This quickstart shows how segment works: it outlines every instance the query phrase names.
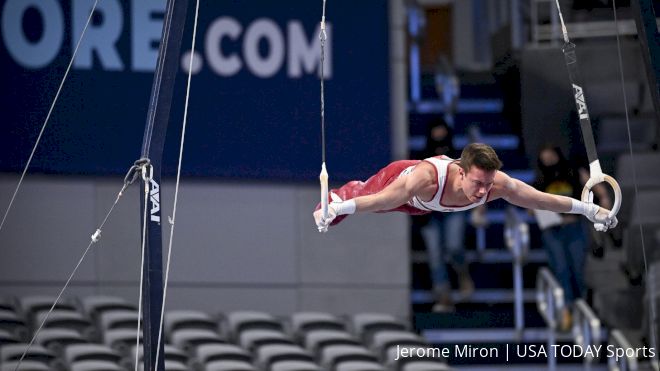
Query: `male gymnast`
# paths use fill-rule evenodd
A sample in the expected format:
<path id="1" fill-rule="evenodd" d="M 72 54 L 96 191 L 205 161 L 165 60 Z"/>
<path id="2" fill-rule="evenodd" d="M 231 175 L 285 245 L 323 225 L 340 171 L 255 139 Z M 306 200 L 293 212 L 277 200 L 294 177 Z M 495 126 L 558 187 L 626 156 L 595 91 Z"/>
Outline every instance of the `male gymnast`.
<path id="1" fill-rule="evenodd" d="M 443 156 L 430 157 L 424 160 L 399 160 L 391 163 L 366 181 L 351 181 L 340 188 L 331 190 L 327 218 L 323 214 L 319 204 L 313 215 L 319 232 L 327 232 L 329 226 L 335 225 L 351 214 L 358 212 L 385 212 L 398 211 L 413 215 L 427 214 L 433 211 L 450 212 L 467 210 L 501 198 L 514 205 L 524 208 L 583 215 L 593 222 L 596 229 L 601 231 L 616 227 L 617 223 L 616 217 L 609 218 L 609 210 L 592 203 L 588 203 L 568 197 L 541 192 L 519 180 L 512 178 L 500 170 L 502 164 L 492 147 L 481 143 L 471 143 L 463 149 L 460 159 L 456 160 Z"/>

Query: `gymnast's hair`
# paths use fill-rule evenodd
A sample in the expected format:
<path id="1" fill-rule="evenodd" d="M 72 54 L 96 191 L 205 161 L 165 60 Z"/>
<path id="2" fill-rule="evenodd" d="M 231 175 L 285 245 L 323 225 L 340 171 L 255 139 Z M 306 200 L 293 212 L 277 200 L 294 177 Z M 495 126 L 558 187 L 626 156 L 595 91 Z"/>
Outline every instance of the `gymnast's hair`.
<path id="1" fill-rule="evenodd" d="M 471 143 L 463 149 L 460 160 L 460 165 L 465 172 L 468 172 L 472 166 L 474 166 L 485 171 L 491 171 L 498 170 L 502 167 L 502 163 L 493 148 L 486 144 L 480 143 Z"/>

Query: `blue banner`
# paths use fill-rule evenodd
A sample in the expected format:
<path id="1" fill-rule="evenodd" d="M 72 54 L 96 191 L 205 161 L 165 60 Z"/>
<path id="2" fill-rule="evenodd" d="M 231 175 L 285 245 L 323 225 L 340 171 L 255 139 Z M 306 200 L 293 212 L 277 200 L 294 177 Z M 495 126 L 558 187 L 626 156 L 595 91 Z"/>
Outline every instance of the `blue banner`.
<path id="1" fill-rule="evenodd" d="M 320 44 L 318 35 L 323 1 L 289 0 L 276 2 L 265 0 L 238 1 L 201 1 L 183 163 L 183 175 L 241 179 L 288 181 L 316 181 L 321 165 L 320 93 Z M 70 72 L 54 108 L 29 172 L 64 174 L 107 175 L 123 174 L 139 156 L 165 8 L 165 0 L 101 0 L 87 29 Z M 327 164 L 332 180 L 364 179 L 391 160 L 389 109 L 388 24 L 387 0 L 332 0 L 327 3 L 328 36 L 325 70 Z M 0 171 L 14 172 L 23 170 L 88 17 L 94 0 L 3 0 L 1 4 L 0 46 L 2 123 L 0 130 Z M 182 44 L 181 69 L 177 76 L 163 165 L 163 175 L 172 175 L 176 171 L 195 4 L 192 0 Z"/>

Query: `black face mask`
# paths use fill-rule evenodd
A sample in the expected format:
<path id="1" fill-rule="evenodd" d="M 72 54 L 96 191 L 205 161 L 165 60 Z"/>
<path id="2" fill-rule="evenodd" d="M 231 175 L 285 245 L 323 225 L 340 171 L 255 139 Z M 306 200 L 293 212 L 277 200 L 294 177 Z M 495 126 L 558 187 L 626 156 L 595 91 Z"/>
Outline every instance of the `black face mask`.
<path id="1" fill-rule="evenodd" d="M 543 165 L 541 165 L 540 170 L 544 178 L 548 179 L 549 178 L 554 178 L 558 176 L 563 175 L 565 171 L 565 170 L 564 166 L 563 168 L 560 163 L 555 164 L 547 166 Z"/>

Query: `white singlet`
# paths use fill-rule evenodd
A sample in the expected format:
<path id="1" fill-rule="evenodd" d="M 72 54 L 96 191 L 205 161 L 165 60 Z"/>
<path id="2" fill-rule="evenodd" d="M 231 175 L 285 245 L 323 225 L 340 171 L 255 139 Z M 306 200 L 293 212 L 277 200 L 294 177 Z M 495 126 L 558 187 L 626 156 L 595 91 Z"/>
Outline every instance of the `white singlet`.
<path id="1" fill-rule="evenodd" d="M 475 203 L 471 203 L 467 205 L 460 206 L 456 205 L 447 205 L 442 203 L 442 198 L 445 188 L 448 176 L 448 167 L 455 160 L 445 156 L 426 158 L 424 161 L 431 163 L 434 167 L 437 175 L 437 189 L 433 198 L 429 201 L 423 201 L 415 195 L 408 203 L 409 205 L 418 209 L 428 211 L 450 212 L 465 211 L 486 203 L 489 194 L 487 193 L 482 199 Z M 406 175 L 410 173 L 416 165 L 406 168 L 400 175 Z"/>

